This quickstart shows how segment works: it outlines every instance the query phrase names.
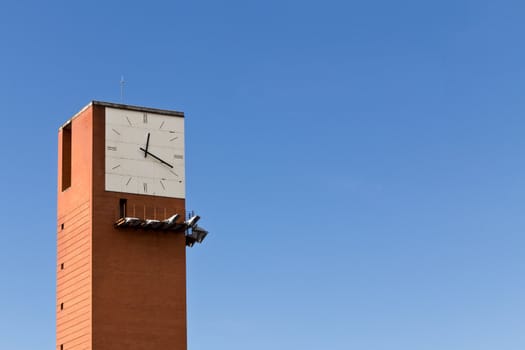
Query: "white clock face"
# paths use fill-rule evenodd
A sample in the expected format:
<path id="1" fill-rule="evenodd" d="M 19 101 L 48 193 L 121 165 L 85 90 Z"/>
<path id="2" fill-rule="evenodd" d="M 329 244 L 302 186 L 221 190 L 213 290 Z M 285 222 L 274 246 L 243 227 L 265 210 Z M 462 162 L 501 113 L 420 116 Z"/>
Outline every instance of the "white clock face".
<path id="1" fill-rule="evenodd" d="M 106 156 L 105 165 L 106 183 L 105 187 L 107 191 L 112 191 L 139 194 L 181 198 L 185 198 L 184 159 L 184 118 L 180 117 L 106 107 Z"/>

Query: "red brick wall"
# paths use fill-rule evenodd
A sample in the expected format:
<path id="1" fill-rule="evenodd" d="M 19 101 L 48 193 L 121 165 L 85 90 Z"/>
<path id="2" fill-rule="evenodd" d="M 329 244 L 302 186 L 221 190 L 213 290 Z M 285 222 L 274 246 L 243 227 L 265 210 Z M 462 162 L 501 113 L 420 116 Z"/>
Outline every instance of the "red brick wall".
<path id="1" fill-rule="evenodd" d="M 92 161 L 92 140 L 91 133 L 92 117 L 91 109 L 87 109 L 72 121 L 71 130 L 73 135 L 71 145 L 71 186 L 62 192 L 62 130 L 59 131 L 59 144 L 57 226 L 57 279 L 56 332 L 57 349 L 64 343 L 64 349 L 91 349 L 91 323 L 92 315 L 91 306 L 92 276 L 91 253 L 92 209 L 91 192 L 91 173 L 89 165 Z"/>

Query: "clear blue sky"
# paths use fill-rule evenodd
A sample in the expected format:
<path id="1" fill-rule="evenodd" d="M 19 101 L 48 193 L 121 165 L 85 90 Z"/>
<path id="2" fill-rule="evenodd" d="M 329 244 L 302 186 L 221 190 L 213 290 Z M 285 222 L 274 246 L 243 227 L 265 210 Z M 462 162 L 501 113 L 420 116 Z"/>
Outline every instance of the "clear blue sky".
<path id="1" fill-rule="evenodd" d="M 3 0 L 0 6 L 1 199 L 0 204 L 0 349 L 54 349 L 55 303 L 56 137 L 58 126 L 91 100 L 120 102 L 119 79 L 125 75 L 125 103 L 185 111 L 186 115 L 188 206 L 203 216 L 202 224 L 212 232 L 203 245 L 188 250 L 188 349 L 478 350 L 525 349 L 525 137 L 525 5 L 519 1 L 384 1 L 164 1 L 135 2 L 95 1 L 74 2 Z"/>

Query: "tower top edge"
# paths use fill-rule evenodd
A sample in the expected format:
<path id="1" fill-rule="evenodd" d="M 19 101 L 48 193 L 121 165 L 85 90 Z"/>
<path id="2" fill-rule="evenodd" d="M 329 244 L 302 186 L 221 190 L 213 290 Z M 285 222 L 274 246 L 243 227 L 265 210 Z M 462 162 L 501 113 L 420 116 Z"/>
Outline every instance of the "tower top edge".
<path id="1" fill-rule="evenodd" d="M 153 108 L 149 107 L 132 105 L 101 101 L 93 100 L 86 105 L 64 123 L 58 128 L 61 129 L 68 124 L 79 115 L 89 108 L 93 106 L 101 106 L 119 109 L 149 113 L 168 115 L 178 117 L 184 118 L 184 112 L 172 110 Z"/>

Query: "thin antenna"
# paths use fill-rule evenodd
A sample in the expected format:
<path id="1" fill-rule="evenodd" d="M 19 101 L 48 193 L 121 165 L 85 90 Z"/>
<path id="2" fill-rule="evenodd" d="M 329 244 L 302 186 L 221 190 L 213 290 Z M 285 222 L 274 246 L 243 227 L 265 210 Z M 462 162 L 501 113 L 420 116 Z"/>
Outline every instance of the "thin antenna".
<path id="1" fill-rule="evenodd" d="M 125 83 L 124 76 L 121 76 L 120 85 L 120 91 L 121 103 L 124 103 L 124 85 Z"/>

